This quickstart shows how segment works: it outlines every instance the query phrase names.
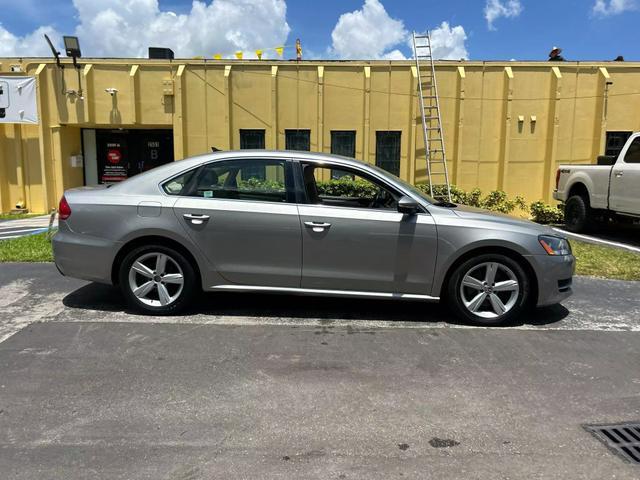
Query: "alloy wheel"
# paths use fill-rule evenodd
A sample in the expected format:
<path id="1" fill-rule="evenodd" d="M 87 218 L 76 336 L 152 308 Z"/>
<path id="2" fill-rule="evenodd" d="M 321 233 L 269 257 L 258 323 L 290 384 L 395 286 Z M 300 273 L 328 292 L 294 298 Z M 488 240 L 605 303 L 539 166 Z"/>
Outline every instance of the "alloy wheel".
<path id="1" fill-rule="evenodd" d="M 144 304 L 152 307 L 167 306 L 176 301 L 182 293 L 184 286 L 184 274 L 178 263 L 167 254 L 158 252 L 150 252 L 142 255 L 135 260 L 130 267 L 128 277 L 130 290 L 137 299 Z"/>
<path id="2" fill-rule="evenodd" d="M 521 288 L 516 276 L 510 268 L 500 262 L 486 262 L 474 266 L 464 275 L 460 287 L 460 297 L 465 308 L 473 315 L 484 318 L 494 318 L 502 316 L 509 312 L 516 304 Z"/>

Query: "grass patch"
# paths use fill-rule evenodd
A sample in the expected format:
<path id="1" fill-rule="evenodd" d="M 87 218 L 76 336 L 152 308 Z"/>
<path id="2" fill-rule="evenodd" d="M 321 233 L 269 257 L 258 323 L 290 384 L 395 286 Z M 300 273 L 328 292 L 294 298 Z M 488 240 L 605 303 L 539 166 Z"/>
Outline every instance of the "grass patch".
<path id="1" fill-rule="evenodd" d="M 0 220 L 14 220 L 27 218 L 41 216 L 45 214 L 23 213 L 16 214 L 6 213 L 0 213 Z"/>
<path id="2" fill-rule="evenodd" d="M 570 240 L 573 249 L 573 253 L 577 260 L 576 269 L 576 274 L 590 276 L 605 278 L 627 280 L 640 280 L 640 255 L 629 251 L 574 240 Z"/>
<path id="3" fill-rule="evenodd" d="M 0 240 L 0 262 L 48 262 L 53 260 L 52 247 L 46 232 L 13 239 L 5 240 Z"/>

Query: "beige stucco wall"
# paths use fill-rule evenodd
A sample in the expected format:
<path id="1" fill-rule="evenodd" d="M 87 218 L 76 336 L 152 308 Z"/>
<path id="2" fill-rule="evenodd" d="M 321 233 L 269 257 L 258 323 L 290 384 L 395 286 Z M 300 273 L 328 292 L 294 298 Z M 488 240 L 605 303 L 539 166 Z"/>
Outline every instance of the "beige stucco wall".
<path id="1" fill-rule="evenodd" d="M 21 201 L 32 211 L 43 212 L 55 206 L 64 189 L 83 184 L 83 168 L 71 167 L 69 157 L 81 152 L 81 128 L 173 128 L 175 159 L 207 152 L 214 146 L 221 149 L 239 148 L 239 129 L 246 128 L 265 129 L 266 148 L 285 148 L 285 129 L 311 129 L 311 150 L 330 152 L 330 130 L 356 130 L 356 157 L 374 164 L 376 130 L 401 130 L 401 177 L 412 182 L 427 180 L 415 70 L 412 61 L 324 62 L 179 60 L 169 61 L 134 59 L 82 59 L 79 75 L 68 61 L 61 72 L 52 61 L 41 59 L 0 59 L 0 72 L 6 75 L 12 65 L 21 65 L 23 74 L 37 76 L 40 124 L 35 126 L 0 124 L 0 211 L 7 211 Z M 555 171 L 558 163 L 590 163 L 603 151 L 606 130 L 640 130 L 640 63 L 440 62 L 436 67 L 451 180 L 462 188 L 503 189 L 531 200 L 551 200 Z M 63 91 L 78 90 L 80 80 L 83 98 Z M 116 87 L 118 93 L 112 97 L 105 90 Z"/>

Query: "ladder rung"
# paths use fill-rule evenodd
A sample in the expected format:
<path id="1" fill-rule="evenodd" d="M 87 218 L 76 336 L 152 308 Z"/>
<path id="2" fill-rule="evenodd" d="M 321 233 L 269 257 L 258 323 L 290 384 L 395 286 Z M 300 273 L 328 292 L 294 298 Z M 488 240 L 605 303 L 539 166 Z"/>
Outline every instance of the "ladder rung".
<path id="1" fill-rule="evenodd" d="M 441 127 L 439 126 L 437 127 L 426 127 L 426 130 L 440 130 Z"/>
<path id="2" fill-rule="evenodd" d="M 427 39 L 430 37 L 427 35 L 414 35 L 414 38 L 419 39 L 423 38 Z"/>

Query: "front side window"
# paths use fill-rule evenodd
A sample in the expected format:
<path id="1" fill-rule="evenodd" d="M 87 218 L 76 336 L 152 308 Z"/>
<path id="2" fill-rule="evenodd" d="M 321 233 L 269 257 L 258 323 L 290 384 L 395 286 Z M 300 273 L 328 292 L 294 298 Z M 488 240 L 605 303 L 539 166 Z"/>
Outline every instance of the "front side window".
<path id="1" fill-rule="evenodd" d="M 391 210 L 397 210 L 397 201 L 400 195 L 380 183 L 375 179 L 359 174 L 355 171 L 339 167 L 322 167 L 311 164 L 302 164 L 305 188 L 308 202 L 312 204 L 317 204 L 338 207 L 365 208 Z M 338 178 L 333 178 L 334 172 L 338 174 Z"/>
<path id="2" fill-rule="evenodd" d="M 640 163 L 640 137 L 636 137 L 632 142 L 627 151 L 624 158 L 624 163 L 632 163 L 636 164 Z"/>
<path id="3" fill-rule="evenodd" d="M 243 200 L 271 202 L 286 202 L 286 188 L 285 161 L 278 160 L 254 159 L 213 162 L 167 182 L 163 186 L 164 191 L 171 195 L 179 195 L 205 198 Z"/>

